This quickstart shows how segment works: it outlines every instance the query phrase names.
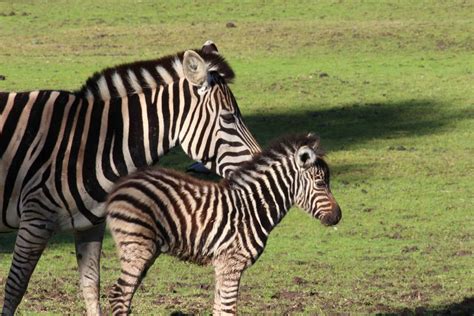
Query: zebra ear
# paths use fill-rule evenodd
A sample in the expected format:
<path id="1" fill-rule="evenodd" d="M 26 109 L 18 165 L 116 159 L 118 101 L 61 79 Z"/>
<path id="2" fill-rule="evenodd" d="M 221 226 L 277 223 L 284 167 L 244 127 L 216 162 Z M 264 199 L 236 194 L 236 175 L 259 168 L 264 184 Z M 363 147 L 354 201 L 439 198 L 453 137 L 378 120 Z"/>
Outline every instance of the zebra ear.
<path id="1" fill-rule="evenodd" d="M 203 52 L 208 54 L 212 53 L 215 54 L 219 54 L 217 47 L 211 40 L 207 40 L 203 45 L 202 50 Z"/>
<path id="2" fill-rule="evenodd" d="M 307 137 L 313 139 L 311 146 L 315 151 L 319 148 L 320 142 L 320 138 L 316 135 L 313 133 L 308 133 Z"/>
<path id="3" fill-rule="evenodd" d="M 298 149 L 298 150 L 295 155 L 295 159 L 298 166 L 305 169 L 314 164 L 316 160 L 317 157 L 315 152 L 314 149 L 313 149 L 308 146 L 303 146 Z"/>
<path id="4" fill-rule="evenodd" d="M 183 62 L 183 69 L 186 79 L 194 85 L 198 86 L 202 86 L 207 83 L 207 75 L 208 75 L 206 63 L 199 54 L 192 50 L 189 50 L 184 53 Z"/>

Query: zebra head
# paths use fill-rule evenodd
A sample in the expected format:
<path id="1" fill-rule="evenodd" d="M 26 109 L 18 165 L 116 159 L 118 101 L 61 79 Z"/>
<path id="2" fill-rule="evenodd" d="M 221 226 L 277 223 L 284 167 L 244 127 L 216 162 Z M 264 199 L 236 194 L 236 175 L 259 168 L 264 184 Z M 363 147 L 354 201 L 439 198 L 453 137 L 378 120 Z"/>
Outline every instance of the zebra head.
<path id="1" fill-rule="evenodd" d="M 199 161 L 207 168 L 226 178 L 243 162 L 250 160 L 253 155 L 261 151 L 260 147 L 244 123 L 236 101 L 227 83 L 234 77 L 233 72 L 218 53 L 217 48 L 212 42 L 208 41 L 204 45 L 202 49 L 197 51 L 189 50 L 184 53 L 183 60 L 183 71 L 186 79 L 192 89 L 192 96 L 195 100 L 196 107 L 190 111 L 188 132 L 180 134 L 180 142 L 184 151 L 195 160 Z"/>
<path id="2" fill-rule="evenodd" d="M 298 206 L 303 209 L 314 217 L 319 219 L 325 225 L 336 225 L 342 217 L 341 210 L 330 190 L 330 173 L 328 165 L 323 159 L 323 151 L 319 149 L 319 138 L 309 134 L 308 136 L 309 144 L 301 146 L 296 150 L 295 159 L 298 176 L 295 201 Z"/>

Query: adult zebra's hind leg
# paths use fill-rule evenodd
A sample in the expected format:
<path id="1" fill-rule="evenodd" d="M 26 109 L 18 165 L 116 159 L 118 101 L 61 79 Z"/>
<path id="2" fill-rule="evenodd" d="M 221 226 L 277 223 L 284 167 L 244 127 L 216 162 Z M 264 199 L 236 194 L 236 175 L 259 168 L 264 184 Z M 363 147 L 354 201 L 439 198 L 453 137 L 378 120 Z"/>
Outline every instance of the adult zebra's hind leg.
<path id="1" fill-rule="evenodd" d="M 99 299 L 100 287 L 100 257 L 102 248 L 102 244 L 105 228 L 105 222 L 102 223 L 84 231 L 77 231 L 75 234 L 76 256 L 79 270 L 81 288 L 86 305 L 87 313 L 89 316 L 101 314 Z"/>
<path id="2" fill-rule="evenodd" d="M 25 211 L 22 216 L 15 244 L 13 258 L 10 270 L 5 287 L 5 295 L 4 304 L 2 310 L 2 315 L 13 315 L 21 301 L 27 288 L 31 276 L 37 263 L 54 231 L 55 226 L 52 220 L 40 218 L 36 212 L 31 212 Z"/>
<path id="3" fill-rule="evenodd" d="M 109 299 L 113 315 L 127 315 L 130 311 L 131 301 L 136 290 L 140 284 L 146 273 L 160 253 L 158 249 L 160 249 L 153 239 L 145 239 L 141 236 L 136 234 L 129 236 L 118 234 L 114 234 L 113 228 L 112 231 L 120 258 L 121 268 L 121 274 L 119 278 L 112 288 L 109 294 Z"/>

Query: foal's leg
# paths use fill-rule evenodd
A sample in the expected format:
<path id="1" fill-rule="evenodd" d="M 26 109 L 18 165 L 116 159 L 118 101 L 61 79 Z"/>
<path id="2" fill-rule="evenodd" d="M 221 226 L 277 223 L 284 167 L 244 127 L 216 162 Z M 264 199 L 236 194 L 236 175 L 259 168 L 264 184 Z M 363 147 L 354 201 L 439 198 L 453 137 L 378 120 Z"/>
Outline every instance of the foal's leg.
<path id="1" fill-rule="evenodd" d="M 131 236 L 130 237 L 113 235 L 119 252 L 121 267 L 121 275 L 110 292 L 109 298 L 113 315 L 125 315 L 129 313 L 132 298 L 135 292 L 145 275 L 148 269 L 153 263 L 156 258 L 159 254 L 159 248 L 152 239 L 138 239 Z"/>
<path id="2" fill-rule="evenodd" d="M 220 262 L 214 265 L 215 267 L 215 291 L 214 300 L 213 315 L 235 315 L 237 312 L 237 302 L 239 291 L 239 286 L 241 277 L 246 265 L 243 263 L 228 259 L 228 260 Z"/>
<path id="3" fill-rule="evenodd" d="M 30 278 L 37 263 L 54 231 L 55 226 L 53 221 L 40 215 L 34 211 L 25 211 L 22 216 L 15 244 L 13 258 L 10 270 L 5 287 L 5 296 L 4 303 L 1 315 L 13 315 L 15 312 L 27 288 Z"/>
<path id="4" fill-rule="evenodd" d="M 76 257 L 79 269 L 81 287 L 87 310 L 87 315 L 101 315 L 99 299 L 100 287 L 100 258 L 105 227 L 105 222 L 84 231 L 75 232 Z"/>

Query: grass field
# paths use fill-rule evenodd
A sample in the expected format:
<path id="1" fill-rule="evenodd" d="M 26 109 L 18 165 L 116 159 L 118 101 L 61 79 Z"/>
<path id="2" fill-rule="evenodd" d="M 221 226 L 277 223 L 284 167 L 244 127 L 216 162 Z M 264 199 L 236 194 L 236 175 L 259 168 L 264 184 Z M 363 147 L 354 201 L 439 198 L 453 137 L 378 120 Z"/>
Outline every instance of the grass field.
<path id="1" fill-rule="evenodd" d="M 243 275 L 239 309 L 243 314 L 328 314 L 343 313 L 424 314 L 474 314 L 474 5 L 472 1 L 319 1 L 221 2 L 157 3 L 153 1 L 85 1 L 71 3 L 66 1 L 22 1 L 0 2 L 0 74 L 6 78 L 0 81 L 0 90 L 77 89 L 95 71 L 119 63 L 156 57 L 201 45 L 211 38 L 236 71 L 237 79 L 232 88 L 249 128 L 264 147 L 272 138 L 288 132 L 313 131 L 321 135 L 333 171 L 332 190 L 343 211 L 343 220 L 336 228 L 325 228 L 298 209 L 293 209 L 271 236 L 267 248 L 260 260 Z M 133 310 L 135 314 L 210 313 L 212 305 L 212 269 L 179 262 L 163 255 L 154 265 L 135 297 Z M 63 234 L 54 239 L 41 259 L 19 310 L 20 315 L 35 313 L 77 314 L 84 313 L 71 235 Z M 105 293 L 117 277 L 119 271 L 112 240 L 106 237 L 102 268 L 103 305 L 107 306 Z M 0 303 L 11 259 L 14 234 L 0 235 Z M 189 162 L 178 149 L 165 158 L 162 165 L 183 169 Z"/>

